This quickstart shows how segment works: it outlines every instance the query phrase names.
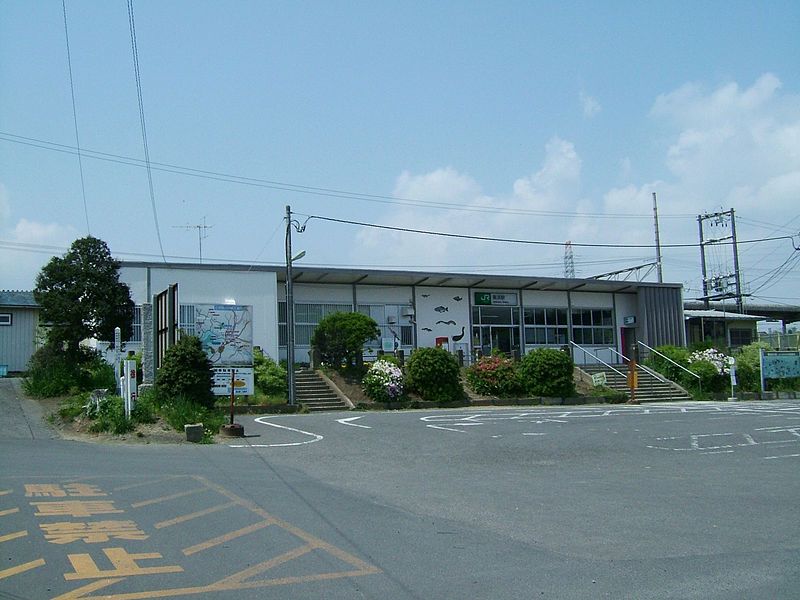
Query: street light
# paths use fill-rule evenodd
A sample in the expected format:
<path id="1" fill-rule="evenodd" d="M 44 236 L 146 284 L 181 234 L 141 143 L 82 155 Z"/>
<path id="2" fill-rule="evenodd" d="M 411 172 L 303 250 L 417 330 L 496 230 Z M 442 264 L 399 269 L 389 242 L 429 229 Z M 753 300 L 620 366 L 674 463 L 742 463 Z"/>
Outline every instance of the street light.
<path id="1" fill-rule="evenodd" d="M 292 249 L 291 230 L 293 226 L 301 234 L 305 229 L 305 224 L 301 225 L 298 221 L 292 221 L 290 205 L 286 205 L 286 212 L 286 285 L 287 351 L 287 371 L 288 405 L 295 405 L 295 384 L 294 361 L 295 356 L 294 339 L 294 316 L 293 283 L 292 265 L 294 261 L 299 260 L 307 253 L 303 251 L 292 257 Z"/>

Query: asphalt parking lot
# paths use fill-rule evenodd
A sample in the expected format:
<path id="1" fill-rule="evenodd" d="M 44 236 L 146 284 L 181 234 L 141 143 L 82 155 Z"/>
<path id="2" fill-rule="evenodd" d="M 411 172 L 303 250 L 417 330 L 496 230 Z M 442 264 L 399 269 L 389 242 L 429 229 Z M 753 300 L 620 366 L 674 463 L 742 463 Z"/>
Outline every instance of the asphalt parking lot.
<path id="1" fill-rule="evenodd" d="M 241 418 L 248 438 L 214 446 L 99 445 L 41 438 L 0 438 L 0 597 L 7 598 L 379 598 L 796 598 L 800 583 L 800 524 L 796 518 L 800 485 L 800 402 L 704 403 L 607 407 L 523 407 L 464 410 L 344 413 Z"/>

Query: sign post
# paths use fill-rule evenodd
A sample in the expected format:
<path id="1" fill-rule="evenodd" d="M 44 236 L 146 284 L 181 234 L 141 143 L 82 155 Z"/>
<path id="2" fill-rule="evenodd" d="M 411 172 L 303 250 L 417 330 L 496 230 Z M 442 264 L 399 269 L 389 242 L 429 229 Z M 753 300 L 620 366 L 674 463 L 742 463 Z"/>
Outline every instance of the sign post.
<path id="1" fill-rule="evenodd" d="M 123 388 L 124 409 L 126 418 L 130 418 L 131 412 L 135 406 L 136 398 L 137 374 L 137 366 L 135 360 L 123 360 L 124 367 Z"/>

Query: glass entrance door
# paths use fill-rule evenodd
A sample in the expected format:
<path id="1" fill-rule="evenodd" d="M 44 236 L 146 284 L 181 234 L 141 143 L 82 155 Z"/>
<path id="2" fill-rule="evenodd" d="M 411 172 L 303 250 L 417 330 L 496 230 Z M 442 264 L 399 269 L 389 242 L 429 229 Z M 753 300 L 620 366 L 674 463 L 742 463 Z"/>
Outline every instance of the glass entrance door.
<path id="1" fill-rule="evenodd" d="M 477 329 L 479 329 L 481 353 L 485 356 L 490 355 L 493 351 L 498 350 L 508 355 L 512 355 L 519 347 L 519 343 L 518 339 L 519 335 L 518 328 L 506 326 L 482 326 Z"/>

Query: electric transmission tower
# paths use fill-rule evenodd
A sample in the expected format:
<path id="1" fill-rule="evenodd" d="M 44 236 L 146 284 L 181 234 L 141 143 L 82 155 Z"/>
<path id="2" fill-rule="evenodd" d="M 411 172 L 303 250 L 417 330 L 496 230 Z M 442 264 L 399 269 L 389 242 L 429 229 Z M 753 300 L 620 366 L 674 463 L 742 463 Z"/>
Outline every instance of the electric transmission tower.
<path id="1" fill-rule="evenodd" d="M 572 244 L 569 240 L 565 243 L 564 250 L 564 278 L 575 278 L 574 254 Z"/>

